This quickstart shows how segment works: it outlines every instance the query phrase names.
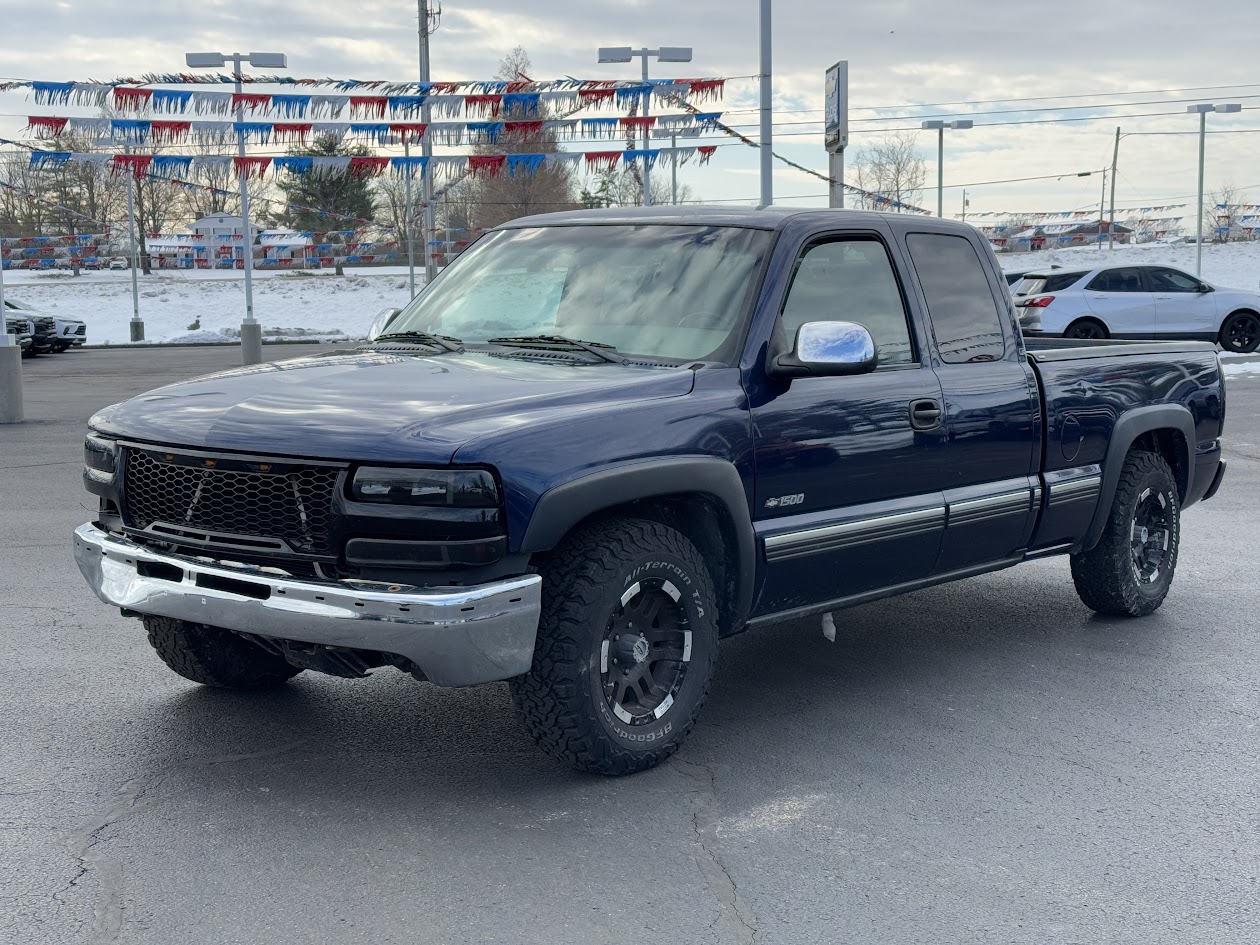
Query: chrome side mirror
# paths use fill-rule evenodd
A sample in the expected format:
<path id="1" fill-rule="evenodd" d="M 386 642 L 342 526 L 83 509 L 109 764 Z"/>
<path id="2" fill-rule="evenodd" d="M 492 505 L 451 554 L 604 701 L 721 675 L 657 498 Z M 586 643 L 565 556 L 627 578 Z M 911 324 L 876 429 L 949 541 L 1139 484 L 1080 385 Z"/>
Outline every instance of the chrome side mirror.
<path id="1" fill-rule="evenodd" d="M 871 372 L 878 365 L 878 351 L 869 330 L 863 325 L 850 322 L 837 321 L 833 322 L 808 322 L 799 327 L 792 352 L 770 358 L 769 373 L 782 377 L 852 375 Z"/>
<path id="2" fill-rule="evenodd" d="M 367 336 L 369 341 L 375 341 L 377 337 L 384 333 L 390 324 L 397 316 L 401 314 L 401 310 L 397 308 L 385 308 L 378 313 L 373 320 L 368 330 Z"/>

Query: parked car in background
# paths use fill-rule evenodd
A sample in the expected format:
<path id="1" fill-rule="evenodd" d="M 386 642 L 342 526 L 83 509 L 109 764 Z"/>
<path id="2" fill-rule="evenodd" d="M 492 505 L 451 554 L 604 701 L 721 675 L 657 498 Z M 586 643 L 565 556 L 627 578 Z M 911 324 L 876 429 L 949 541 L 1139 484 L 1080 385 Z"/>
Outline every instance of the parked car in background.
<path id="1" fill-rule="evenodd" d="M 5 323 L 6 333 L 15 335 L 23 356 L 27 356 L 33 344 L 34 327 L 27 319 L 6 314 Z"/>
<path id="2" fill-rule="evenodd" d="M 109 261 L 108 268 L 111 270 L 127 270 L 129 267 L 129 263 L 127 259 L 123 257 L 114 257 Z"/>
<path id="3" fill-rule="evenodd" d="M 1030 272 L 1042 271 L 1040 270 L 1020 270 L 1016 271 L 1007 271 L 1003 273 L 1007 284 L 1013 291 Z M 1057 264 L 1053 264 L 1048 268 L 1057 270 L 1061 267 Z"/>
<path id="4" fill-rule="evenodd" d="M 1047 335 L 1078 339 L 1156 339 L 1213 341 L 1232 352 L 1251 353 L 1260 345 L 1260 292 L 1220 287 L 1168 266 L 1123 266 L 1061 272 L 1028 273 L 1013 292 L 1025 336 Z"/>
<path id="5" fill-rule="evenodd" d="M 52 320 L 51 343 L 40 342 L 35 345 L 34 354 L 40 354 L 48 351 L 61 352 L 73 346 L 80 346 L 86 343 L 86 323 L 80 320 L 50 314 L 6 298 L 4 304 L 8 314 L 35 320 L 41 328 L 37 333 L 48 334 L 48 320 Z"/>

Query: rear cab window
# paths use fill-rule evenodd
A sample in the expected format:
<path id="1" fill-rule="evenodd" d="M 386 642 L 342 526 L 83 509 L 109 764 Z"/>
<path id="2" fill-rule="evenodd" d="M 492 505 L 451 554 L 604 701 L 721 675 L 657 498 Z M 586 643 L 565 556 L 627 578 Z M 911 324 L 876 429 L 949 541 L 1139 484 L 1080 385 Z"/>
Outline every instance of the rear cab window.
<path id="1" fill-rule="evenodd" d="M 1007 352 L 1007 338 L 1004 330 L 1007 314 L 994 297 L 984 265 L 970 240 L 962 236 L 932 233 L 911 233 L 906 236 L 906 244 L 926 301 L 931 328 L 942 362 L 954 364 L 1002 360 Z"/>

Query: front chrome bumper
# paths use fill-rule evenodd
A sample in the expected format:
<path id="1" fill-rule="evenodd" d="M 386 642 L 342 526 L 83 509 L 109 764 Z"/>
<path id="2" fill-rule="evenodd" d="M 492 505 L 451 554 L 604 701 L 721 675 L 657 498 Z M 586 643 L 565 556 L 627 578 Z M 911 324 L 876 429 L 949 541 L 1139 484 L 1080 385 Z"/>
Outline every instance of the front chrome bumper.
<path id="1" fill-rule="evenodd" d="M 528 575 L 473 587 L 433 589 L 375 582 L 313 581 L 278 575 L 262 569 L 203 558 L 157 552 L 88 523 L 74 530 L 74 551 L 77 564 L 91 588 L 105 602 L 130 611 L 185 620 L 271 638 L 392 653 L 412 660 L 429 680 L 442 686 L 465 686 L 506 679 L 525 673 L 531 665 L 541 605 L 541 577 Z"/>

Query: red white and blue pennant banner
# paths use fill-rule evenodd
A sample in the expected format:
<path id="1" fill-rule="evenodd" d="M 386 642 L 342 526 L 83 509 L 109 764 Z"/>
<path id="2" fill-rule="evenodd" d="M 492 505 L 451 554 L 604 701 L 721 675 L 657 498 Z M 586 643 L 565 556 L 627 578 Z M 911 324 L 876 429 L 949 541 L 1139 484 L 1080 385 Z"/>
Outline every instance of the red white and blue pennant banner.
<path id="1" fill-rule="evenodd" d="M 348 137 L 364 138 L 377 144 L 430 143 L 451 146 L 475 146 L 493 144 L 504 138 L 519 140 L 542 135 L 568 140 L 578 137 L 609 140 L 650 129 L 658 136 L 676 135 L 689 137 L 717 129 L 721 112 L 636 117 L 466 122 L 403 123 L 397 122 L 247 122 L 81 118 L 28 116 L 28 128 L 36 134 L 53 137 L 69 132 L 98 139 L 107 138 L 126 144 L 159 146 L 188 143 L 223 144 L 235 141 L 243 134 L 247 143 L 266 145 L 273 143 L 303 143 L 314 137 L 330 137 L 340 141 Z"/>
<path id="2" fill-rule="evenodd" d="M 238 109 L 254 114 L 270 113 L 292 119 L 339 118 L 348 113 L 350 118 L 415 117 L 426 107 L 442 116 L 498 117 L 503 114 L 522 117 L 542 116 L 550 109 L 566 110 L 613 108 L 624 110 L 648 97 L 662 103 L 699 103 L 719 98 L 723 92 L 725 79 L 664 80 L 635 83 L 583 82 L 572 87 L 538 91 L 499 91 L 464 94 L 415 92 L 414 84 L 402 84 L 405 93 L 378 95 L 329 95 L 208 91 L 184 89 L 167 89 L 85 82 L 0 82 L 0 91 L 30 88 L 37 104 L 123 109 L 168 114 L 228 114 Z"/>
<path id="3" fill-rule="evenodd" d="M 597 173 L 635 165 L 650 168 L 659 162 L 681 166 L 695 160 L 706 165 L 716 151 L 716 146 L 525 154 L 469 155 L 425 157 L 324 157 L 302 156 L 267 157 L 215 155 L 207 156 L 89 153 L 62 151 L 33 151 L 29 159 L 31 168 L 54 168 L 70 163 L 101 167 L 119 173 L 175 179 L 200 172 L 229 172 L 238 178 L 263 178 L 269 170 L 274 174 L 369 177 L 392 173 L 399 176 L 430 174 L 439 179 L 469 174 L 478 178 L 531 175 L 539 171 L 560 168 L 582 169 Z"/>

